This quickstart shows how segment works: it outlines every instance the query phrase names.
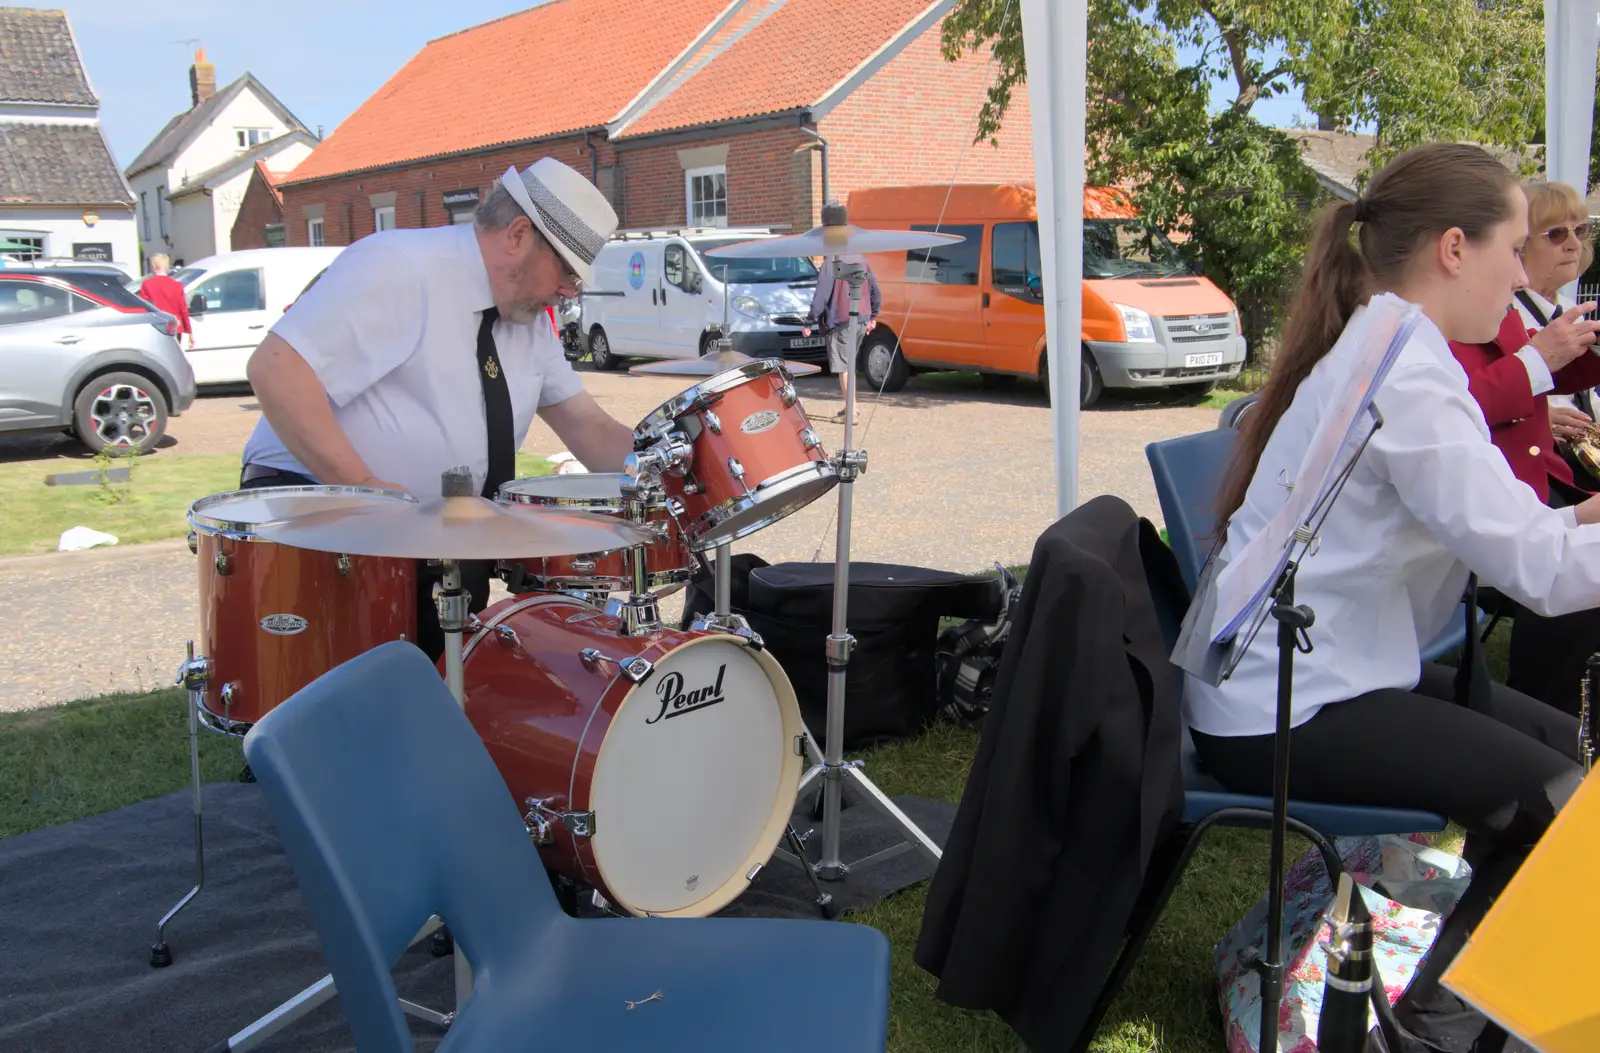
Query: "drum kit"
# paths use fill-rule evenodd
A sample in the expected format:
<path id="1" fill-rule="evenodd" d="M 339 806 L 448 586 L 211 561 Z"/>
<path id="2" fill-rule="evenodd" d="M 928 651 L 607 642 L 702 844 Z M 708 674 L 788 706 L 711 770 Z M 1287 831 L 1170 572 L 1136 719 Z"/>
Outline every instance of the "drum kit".
<path id="1" fill-rule="evenodd" d="M 443 473 L 440 498 L 425 502 L 396 491 L 346 486 L 307 486 L 235 491 L 202 498 L 190 508 L 190 548 L 198 557 L 201 627 L 177 678 L 189 692 L 196 867 L 195 886 L 159 921 L 151 965 L 171 963 L 164 929 L 204 886 L 197 728 L 238 736 L 315 677 L 383 642 L 416 639 L 418 561 L 438 561 L 443 577 L 433 592 L 444 645 L 443 676 L 501 773 L 554 880 L 588 893 L 596 908 L 621 916 L 708 916 L 734 901 L 773 857 L 801 866 L 830 918 L 833 903 L 820 884 L 914 847 L 936 864 L 939 848 L 842 755 L 844 681 L 853 641 L 846 628 L 852 482 L 866 467 L 866 452 L 853 449 L 854 370 L 847 386 L 843 448 L 831 458 L 811 426 L 784 362 L 737 355 L 725 335 L 712 355 L 680 365 L 700 381 L 665 401 L 639 421 L 622 473 L 518 478 L 483 499 L 465 467 Z M 830 671 L 824 749 L 804 723 L 789 678 L 730 604 L 730 546 L 821 498 L 840 490 L 833 627 L 824 656 Z M 863 270 L 837 257 L 947 243 L 959 239 L 921 232 L 860 230 L 831 205 L 816 231 L 715 250 L 730 257 L 832 256 L 851 293 L 851 346 L 859 345 Z M 849 866 L 839 858 L 841 810 L 846 782 L 903 832 L 906 842 Z M 663 627 L 657 600 L 690 581 L 708 551 L 715 551 L 715 609 L 684 630 Z M 491 560 L 513 594 L 473 615 L 461 583 L 461 561 Z M 800 796 L 820 782 L 823 819 L 821 860 L 813 864 L 790 820 Z M 327 980 L 274 1012 L 270 1029 L 255 1025 L 228 1049 L 253 1045 L 334 992 Z M 458 1000 L 471 985 L 463 957 L 457 954 Z M 447 1025 L 450 1017 L 409 1005 L 407 1011 Z"/>

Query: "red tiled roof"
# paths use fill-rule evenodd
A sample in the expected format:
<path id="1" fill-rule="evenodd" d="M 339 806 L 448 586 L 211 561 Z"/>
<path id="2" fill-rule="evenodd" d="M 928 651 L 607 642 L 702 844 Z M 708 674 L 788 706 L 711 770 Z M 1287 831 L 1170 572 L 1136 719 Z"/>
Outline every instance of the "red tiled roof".
<path id="1" fill-rule="evenodd" d="M 293 183 L 445 154 L 546 137 L 608 124 L 728 6 L 727 0 L 552 0 L 543 5 L 430 42 L 332 133 L 293 171 Z"/>
<path id="2" fill-rule="evenodd" d="M 820 101 L 829 91 L 932 6 L 931 0 L 749 0 L 748 7 L 704 50 L 712 52 L 731 39 L 733 43 L 620 133 L 619 137 L 641 136 L 677 128 L 805 108 Z"/>
<path id="3" fill-rule="evenodd" d="M 278 187 L 289 178 L 290 172 L 276 173 L 268 169 L 264 161 L 259 160 L 254 164 L 257 171 L 280 207 L 283 203 L 282 193 Z"/>

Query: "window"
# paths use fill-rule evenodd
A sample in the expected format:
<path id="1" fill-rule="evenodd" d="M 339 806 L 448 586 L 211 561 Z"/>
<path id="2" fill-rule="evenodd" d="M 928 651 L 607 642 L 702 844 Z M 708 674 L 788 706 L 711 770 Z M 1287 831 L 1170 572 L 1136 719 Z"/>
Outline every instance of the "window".
<path id="1" fill-rule="evenodd" d="M 734 259 L 706 256 L 711 250 L 751 240 L 744 237 L 707 237 L 701 236 L 690 241 L 691 246 L 702 256 L 702 263 L 707 273 L 736 284 L 804 282 L 814 282 L 818 275 L 817 268 L 809 258 L 799 257 L 764 259 Z"/>
<path id="2" fill-rule="evenodd" d="M 191 295 L 191 305 L 195 298 L 203 299 L 206 313 L 228 312 L 264 309 L 265 305 L 262 288 L 261 269 L 229 271 L 216 275 L 194 289 Z"/>
<path id="3" fill-rule="evenodd" d="M 324 246 L 324 230 L 323 219 L 317 218 L 308 220 L 308 245 L 315 247 Z"/>
<path id="4" fill-rule="evenodd" d="M 143 238 L 148 242 L 151 238 L 151 226 L 148 199 L 148 192 L 140 191 L 140 212 L 142 223 Z"/>
<path id="5" fill-rule="evenodd" d="M 474 222 L 475 218 L 475 214 L 473 210 L 453 210 L 450 214 L 450 223 L 455 225 L 470 224 Z"/>
<path id="6" fill-rule="evenodd" d="M 719 166 L 690 169 L 685 172 L 686 184 L 688 226 L 695 227 L 728 226 L 727 194 L 725 166 Z"/>
<path id="7" fill-rule="evenodd" d="M 961 236 L 963 241 L 934 248 L 908 251 L 905 272 L 907 282 L 974 286 L 978 284 L 983 228 L 979 225 L 943 226 L 924 225 L 912 225 L 912 229 Z"/>
<path id="8" fill-rule="evenodd" d="M 394 229 L 395 225 L 395 206 L 389 206 L 374 208 L 374 231 L 384 231 Z"/>
<path id="9" fill-rule="evenodd" d="M 691 281 L 690 275 L 694 270 L 694 265 L 689 263 L 687 250 L 681 245 L 668 245 L 664 251 L 663 276 L 667 283 L 688 292 Z"/>
<path id="10" fill-rule="evenodd" d="M 287 245 L 285 226 L 281 224 L 269 224 L 265 226 L 264 235 L 265 247 L 282 247 Z"/>
<path id="11" fill-rule="evenodd" d="M 8 242 L 18 247 L 0 251 L 5 258 L 15 262 L 29 262 L 42 258 L 45 254 L 45 235 L 36 232 L 8 231 L 0 230 L 0 241 Z"/>
<path id="12" fill-rule="evenodd" d="M 160 236 L 165 239 L 168 235 L 168 226 L 167 222 L 165 185 L 160 185 L 157 190 L 156 197 Z"/>
<path id="13" fill-rule="evenodd" d="M 1085 279 L 1170 277 L 1190 273 L 1190 269 L 1175 246 L 1158 230 L 1137 219 L 1084 219 L 1083 224 L 1083 271 Z"/>
<path id="14" fill-rule="evenodd" d="M 240 150 L 245 150 L 269 141 L 273 137 L 270 128 L 240 128 L 235 130 L 237 146 Z"/>
<path id="15" fill-rule="evenodd" d="M 1035 222 L 998 223 L 993 227 L 991 257 L 992 283 L 998 291 L 1020 299 L 1031 301 L 1040 298 L 1031 291 L 1035 283 L 1041 279 L 1042 269 L 1037 226 Z"/>
<path id="16" fill-rule="evenodd" d="M 0 325 L 19 324 L 56 318 L 90 306 L 89 301 L 79 299 L 66 290 L 42 282 L 0 281 Z M 74 301 L 78 301 L 80 306 L 74 307 Z"/>

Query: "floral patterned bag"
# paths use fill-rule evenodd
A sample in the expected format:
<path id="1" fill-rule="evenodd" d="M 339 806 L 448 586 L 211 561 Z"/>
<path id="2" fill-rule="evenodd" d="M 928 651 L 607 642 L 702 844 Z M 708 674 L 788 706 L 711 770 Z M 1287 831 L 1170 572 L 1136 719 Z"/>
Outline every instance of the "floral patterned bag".
<path id="1" fill-rule="evenodd" d="M 1469 884 L 1471 872 L 1464 860 L 1428 846 L 1420 837 L 1380 836 L 1338 839 L 1335 844 L 1345 870 L 1351 874 L 1372 917 L 1374 963 L 1391 1005 L 1404 993 L 1443 922 Z M 1289 870 L 1286 876 L 1284 929 L 1289 957 L 1284 995 L 1279 1014 L 1279 1049 L 1284 1053 L 1314 1053 L 1324 986 L 1325 949 L 1331 932 L 1325 918 L 1335 895 L 1319 853 L 1312 847 Z M 1265 944 L 1268 901 L 1264 894 L 1216 946 L 1214 959 L 1219 979 L 1219 998 L 1229 1053 L 1257 1053 L 1260 1033 L 1261 996 L 1259 975 L 1251 966 L 1257 949 Z"/>

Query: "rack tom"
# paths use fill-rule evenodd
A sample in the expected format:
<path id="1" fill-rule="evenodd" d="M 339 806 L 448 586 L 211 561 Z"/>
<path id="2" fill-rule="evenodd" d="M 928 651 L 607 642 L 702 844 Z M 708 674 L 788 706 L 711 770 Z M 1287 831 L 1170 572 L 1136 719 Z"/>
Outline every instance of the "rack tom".
<path id="1" fill-rule="evenodd" d="M 657 494 L 623 498 L 620 475 L 615 473 L 579 473 L 517 479 L 501 486 L 495 499 L 502 503 L 581 512 L 614 517 L 652 528 L 656 539 L 641 548 L 649 590 L 669 590 L 690 580 L 693 557 L 685 544 L 678 525 L 667 512 L 665 496 Z M 558 591 L 615 592 L 632 590 L 635 549 L 625 548 L 605 553 L 501 560 L 503 574 L 518 586 L 525 582 L 536 590 Z M 516 577 L 516 567 L 521 566 L 521 578 Z"/>

